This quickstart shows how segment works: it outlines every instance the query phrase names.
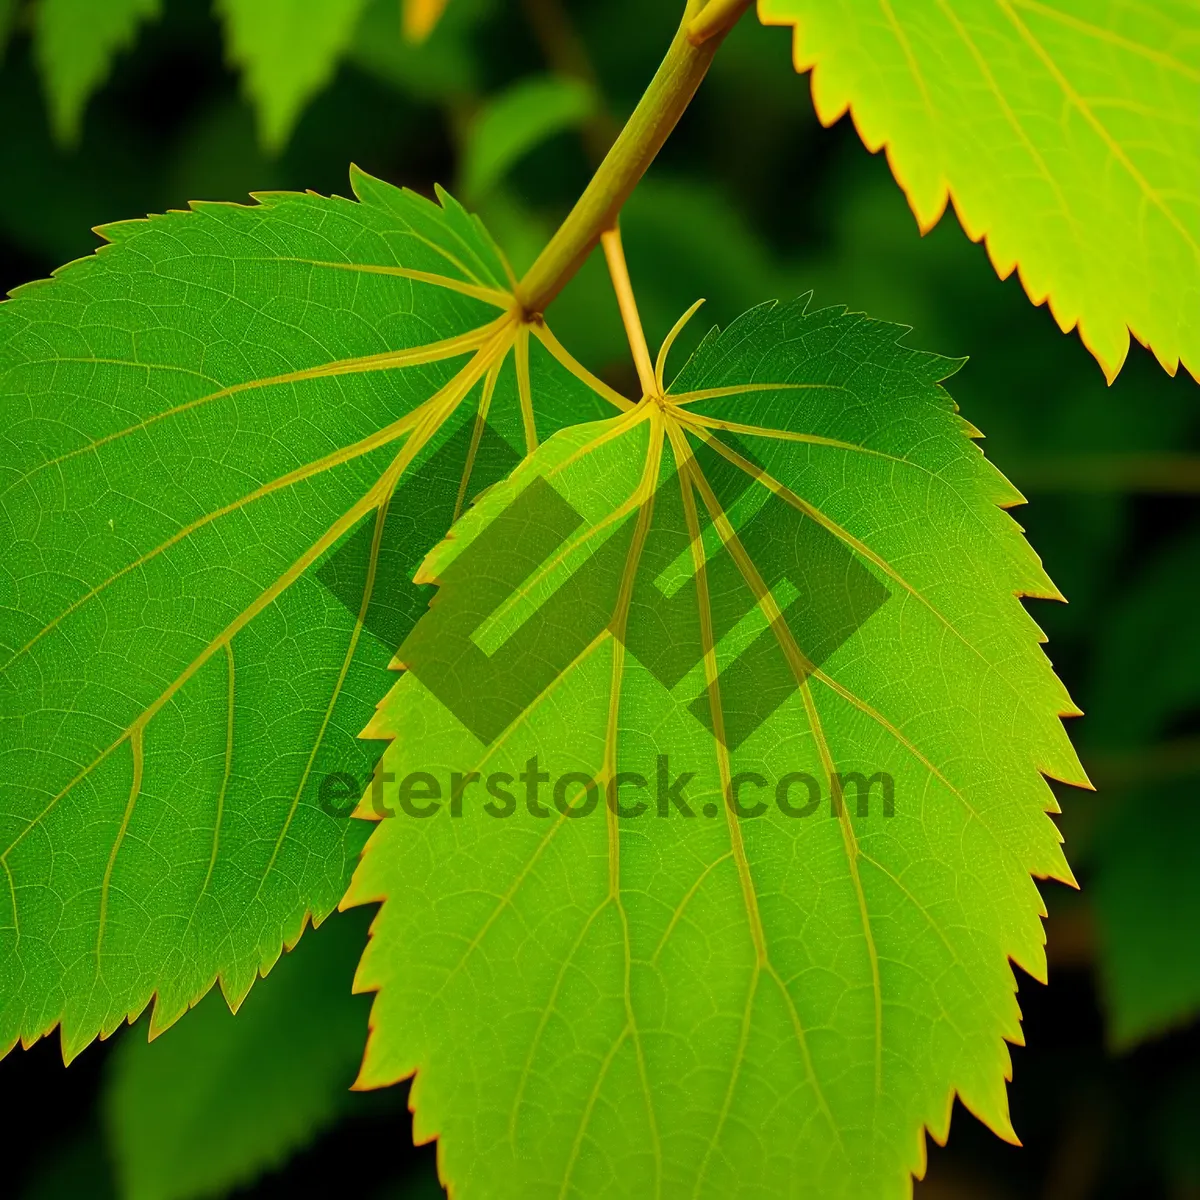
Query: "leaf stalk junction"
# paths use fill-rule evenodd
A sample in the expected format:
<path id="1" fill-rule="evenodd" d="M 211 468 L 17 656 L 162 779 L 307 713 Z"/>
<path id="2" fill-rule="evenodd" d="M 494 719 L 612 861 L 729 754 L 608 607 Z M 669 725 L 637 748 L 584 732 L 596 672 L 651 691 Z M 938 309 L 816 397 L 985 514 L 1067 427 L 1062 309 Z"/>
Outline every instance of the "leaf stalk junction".
<path id="1" fill-rule="evenodd" d="M 570 213 L 517 286 L 515 297 L 529 319 L 541 313 L 577 271 L 606 231 L 613 229 L 622 207 L 676 125 L 702 81 L 724 37 L 750 6 L 753 0 L 688 0 L 681 23 L 661 64 L 638 105 Z"/>

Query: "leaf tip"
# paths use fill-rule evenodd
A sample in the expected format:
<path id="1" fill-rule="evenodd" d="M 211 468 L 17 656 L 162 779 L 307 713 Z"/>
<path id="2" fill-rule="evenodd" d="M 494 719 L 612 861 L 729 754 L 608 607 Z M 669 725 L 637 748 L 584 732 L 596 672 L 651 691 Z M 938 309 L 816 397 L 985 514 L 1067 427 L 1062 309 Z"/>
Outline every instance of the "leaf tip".
<path id="1" fill-rule="evenodd" d="M 370 191 L 371 187 L 379 183 L 379 181 L 355 163 L 351 162 L 349 168 L 349 177 L 351 188 L 357 201 L 364 202 L 364 191 Z"/>

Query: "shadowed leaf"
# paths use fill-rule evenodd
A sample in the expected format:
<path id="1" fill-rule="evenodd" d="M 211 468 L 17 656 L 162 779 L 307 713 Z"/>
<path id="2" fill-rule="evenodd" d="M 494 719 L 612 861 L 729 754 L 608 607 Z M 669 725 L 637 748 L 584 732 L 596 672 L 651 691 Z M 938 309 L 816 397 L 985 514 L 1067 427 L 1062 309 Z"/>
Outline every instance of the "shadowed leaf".
<path id="1" fill-rule="evenodd" d="M 1200 626 L 1179 616 L 1193 607 L 1200 584 L 1200 539 L 1193 532 L 1168 544 L 1132 584 L 1098 635 L 1105 652 L 1096 656 L 1095 678 L 1089 693 L 1087 733 L 1098 754 L 1127 760 L 1131 777 L 1101 791 L 1117 800 L 1117 810 L 1098 834 L 1090 867 L 1097 924 L 1098 962 L 1111 1044 L 1123 1049 L 1194 1020 L 1200 1012 L 1200 953 L 1192 933 L 1200 923 L 1200 874 L 1194 867 L 1200 838 L 1200 808 L 1195 803 L 1198 755 L 1195 734 L 1171 738 L 1180 721 L 1189 729 L 1200 706 L 1200 681 L 1195 666 L 1200 650 Z"/>
<path id="2" fill-rule="evenodd" d="M 358 920 L 335 918 L 283 958 L 234 1016 L 215 992 L 205 998 L 187 1021 L 150 1043 L 142 1026 L 125 1035 L 110 1064 L 103 1105 L 123 1200 L 183 1200 L 227 1194 L 281 1163 L 348 1112 L 355 1097 L 350 1093 L 366 1028 L 367 1005 L 349 992 L 353 971 L 366 936 L 366 913 Z"/>

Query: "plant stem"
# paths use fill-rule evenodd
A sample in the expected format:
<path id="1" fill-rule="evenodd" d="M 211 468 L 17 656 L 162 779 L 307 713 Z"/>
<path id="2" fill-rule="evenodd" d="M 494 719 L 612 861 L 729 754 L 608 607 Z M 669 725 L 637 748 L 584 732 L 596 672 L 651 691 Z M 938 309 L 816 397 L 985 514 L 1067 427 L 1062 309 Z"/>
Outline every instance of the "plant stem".
<path id="1" fill-rule="evenodd" d="M 716 36 L 723 36 L 740 18 L 749 6 L 746 0 L 708 0 L 704 7 L 688 24 L 688 35 L 693 44 L 699 45 Z"/>
<path id="2" fill-rule="evenodd" d="M 629 120 L 571 212 L 519 284 L 516 295 L 524 311 L 531 315 L 542 312 L 579 268 L 607 229 L 613 228 L 620 209 L 657 154 L 694 95 L 726 33 L 751 4 L 753 0 L 709 0 L 688 0 L 683 19 L 660 67 Z M 712 3 L 721 3 L 721 23 L 697 45 L 688 34 L 693 20 L 705 14 Z"/>
<path id="3" fill-rule="evenodd" d="M 608 266 L 623 323 L 628 339 L 644 398 L 657 392 L 655 370 L 650 356 L 625 259 L 619 228 L 615 225 L 599 235 Z"/>

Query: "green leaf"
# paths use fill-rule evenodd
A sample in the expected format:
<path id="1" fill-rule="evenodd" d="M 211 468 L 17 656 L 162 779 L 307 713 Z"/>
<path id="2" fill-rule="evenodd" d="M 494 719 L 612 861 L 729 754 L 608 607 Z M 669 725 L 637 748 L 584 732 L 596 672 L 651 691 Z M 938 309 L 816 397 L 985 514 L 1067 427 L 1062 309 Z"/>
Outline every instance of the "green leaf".
<path id="1" fill-rule="evenodd" d="M 117 55 L 131 46 L 142 22 L 158 17 L 161 7 L 160 0 L 106 0 L 102 4 L 91 0 L 41 0 L 34 11 L 35 52 L 48 98 L 52 125 L 56 135 L 62 142 L 73 145 L 79 141 L 84 109 L 90 97 L 108 78 Z"/>
<path id="2" fill-rule="evenodd" d="M 285 146 L 305 106 L 331 79 L 354 34 L 366 0 L 217 0 L 217 7 L 225 23 L 228 59 L 243 71 L 245 91 L 256 111 L 261 142 L 269 152 L 278 154 Z"/>
<path id="3" fill-rule="evenodd" d="M 367 920 L 336 918 L 305 939 L 302 945 L 282 959 L 234 1016 L 215 991 L 204 999 L 190 1019 L 151 1043 L 133 1033 L 124 1037 L 110 1063 L 103 1103 L 123 1200 L 185 1200 L 228 1193 L 276 1167 L 347 1112 L 354 1097 L 349 1090 L 360 1062 L 368 1005 L 351 994 L 352 975 L 367 934 Z"/>
<path id="4" fill-rule="evenodd" d="M 593 90 L 579 80 L 548 75 L 524 78 L 488 102 L 475 118 L 467 137 L 462 170 L 462 185 L 465 193 L 473 198 L 481 197 L 491 190 L 524 155 L 551 136 L 582 123 L 596 110 Z"/>
<path id="5" fill-rule="evenodd" d="M 795 25 L 794 61 L 798 71 L 811 70 L 816 113 L 827 126 L 849 111 L 865 145 L 874 152 L 882 147 L 923 231 L 938 223 L 949 200 L 970 237 L 985 240 L 992 262 L 1002 279 L 1016 269 L 1032 301 L 1046 303 L 1064 332 L 1075 327 L 1111 382 L 1125 361 L 1131 331 L 1173 375 L 1179 363 L 1200 379 L 1200 209 L 1192 200 L 1200 170 L 1200 29 L 1193 0 L 1165 0 L 1151 8 L 1126 0 L 1098 7 L 1083 0 L 1004 0 L 984 6 L 968 0 L 909 6 L 863 6 L 852 1 L 762 0 L 758 13 L 766 23 Z"/>
<path id="6" fill-rule="evenodd" d="M 336 797 L 361 786 L 376 756 L 356 735 L 387 686 L 386 663 L 424 607 L 412 570 L 475 493 L 500 478 L 542 435 L 604 409 L 606 389 L 575 364 L 544 325 L 526 325 L 506 288 L 506 269 L 483 227 L 443 193 L 440 206 L 356 172 L 357 202 L 308 194 L 265 193 L 256 207 L 216 204 L 106 228 L 111 245 L 0 303 L 0 855 L 0 1049 L 61 1028 L 66 1059 L 155 1000 L 152 1031 L 167 1027 L 219 979 L 234 1006 L 304 928 L 337 905 L 365 835 Z"/>
<path id="7" fill-rule="evenodd" d="M 1005 507 L 1020 497 L 984 459 L 939 383 L 959 364 L 897 345 L 901 328 L 801 302 L 758 307 L 705 340 L 667 393 L 608 421 L 561 431 L 477 503 L 421 568 L 442 589 L 396 657 L 408 666 L 365 733 L 390 740 L 362 810 L 380 821 L 343 903 L 383 901 L 355 986 L 378 992 L 360 1085 L 387 1085 L 412 1074 L 415 1138 L 438 1137 L 442 1177 L 455 1197 L 815 1195 L 885 1200 L 910 1195 L 909 1174 L 924 1170 L 924 1131 L 946 1138 L 954 1094 L 1001 1135 L 1012 1138 L 1004 1086 L 1020 1027 L 1011 960 L 1044 979 L 1043 906 L 1030 874 L 1069 880 L 1045 775 L 1085 783 L 1058 716 L 1076 712 L 1039 646 L 1040 633 L 1016 597 L 1057 595 Z M 880 777 L 866 803 L 853 773 Z M 732 780 L 746 772 L 741 809 L 735 816 Z"/>

